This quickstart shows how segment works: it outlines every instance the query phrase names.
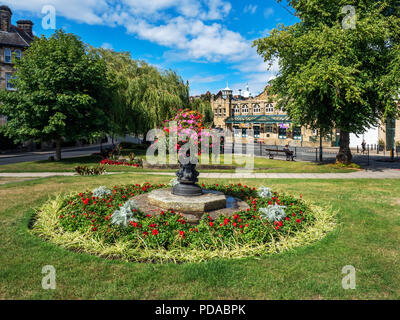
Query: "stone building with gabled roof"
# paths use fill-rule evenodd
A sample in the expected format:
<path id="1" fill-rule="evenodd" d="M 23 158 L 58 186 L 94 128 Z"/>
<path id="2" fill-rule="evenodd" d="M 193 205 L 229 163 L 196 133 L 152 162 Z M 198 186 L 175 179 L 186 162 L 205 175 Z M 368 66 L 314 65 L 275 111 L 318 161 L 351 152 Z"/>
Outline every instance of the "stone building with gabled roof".
<path id="1" fill-rule="evenodd" d="M 0 89 L 7 90 L 15 90 L 10 81 L 13 77 L 14 71 L 13 63 L 14 59 L 21 59 L 23 53 L 30 45 L 34 39 L 33 30 L 33 22 L 29 20 L 18 20 L 16 26 L 12 24 L 12 11 L 8 6 L 2 5 L 0 8 Z M 0 117 L 0 125 L 4 124 L 6 120 L 5 117 Z"/>
<path id="2" fill-rule="evenodd" d="M 294 126 L 291 120 L 287 115 L 284 110 L 278 108 L 272 96 L 268 94 L 267 86 L 261 94 L 254 97 L 252 95 L 248 85 L 243 93 L 240 89 L 238 95 L 233 95 L 233 91 L 228 86 L 211 97 L 211 105 L 214 115 L 214 127 L 232 131 L 236 138 L 246 138 L 250 129 L 254 130 L 254 137 L 256 141 L 271 145 L 309 146 L 314 147 L 319 146 L 319 141 L 318 132 L 307 128 Z M 323 146 L 328 147 L 336 144 L 336 137 L 332 136 L 323 139 Z"/>

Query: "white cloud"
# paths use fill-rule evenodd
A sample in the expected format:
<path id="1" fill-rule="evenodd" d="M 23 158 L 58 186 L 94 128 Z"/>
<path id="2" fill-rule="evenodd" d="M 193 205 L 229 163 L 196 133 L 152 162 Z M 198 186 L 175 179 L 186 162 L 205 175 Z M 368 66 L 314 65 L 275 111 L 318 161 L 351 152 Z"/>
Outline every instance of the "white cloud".
<path id="1" fill-rule="evenodd" d="M 101 48 L 106 49 L 113 50 L 113 45 L 110 43 L 104 42 L 103 44 L 102 42 Z"/>
<path id="2" fill-rule="evenodd" d="M 243 11 L 245 12 L 243 13 L 248 13 L 255 14 L 255 13 L 257 9 L 257 5 L 253 5 L 249 4 L 250 5 L 245 6 Z"/>
<path id="3" fill-rule="evenodd" d="M 264 17 L 267 18 L 268 18 L 274 14 L 274 9 L 272 8 L 265 8 L 264 11 Z"/>
<path id="4" fill-rule="evenodd" d="M 177 17 L 170 20 L 167 24 L 159 25 L 153 25 L 143 20 L 138 22 L 130 23 L 126 26 L 129 33 L 136 34 L 139 38 L 151 41 L 161 45 L 175 49 L 183 50 L 187 58 L 192 59 L 204 59 L 215 62 L 224 60 L 229 61 L 236 61 L 241 59 L 249 53 L 250 46 L 247 40 L 242 37 L 239 33 L 228 30 L 218 23 L 208 25 L 197 19 L 189 19 L 181 17 Z"/>
<path id="5" fill-rule="evenodd" d="M 25 11 L 37 16 L 42 16 L 41 10 L 44 5 L 53 5 L 56 9 L 57 16 L 61 16 L 74 21 L 95 25 L 121 26 L 126 28 L 127 32 L 139 38 L 161 45 L 169 49 L 163 56 L 172 59 L 183 59 L 201 62 L 222 62 L 231 64 L 233 69 L 244 73 L 247 80 L 255 85 L 266 82 L 265 78 L 269 76 L 266 65 L 251 46 L 251 41 L 245 38 L 238 32 L 232 31 L 219 22 L 228 16 L 232 9 L 232 5 L 226 0 L 68 0 L 31 0 L 27 1 L 15 0 L 3 0 L 2 4 L 8 5 L 14 10 Z M 252 14 L 256 12 L 258 6 L 249 4 L 243 10 Z M 206 76 L 194 78 L 199 83 L 205 78 L 205 82 L 220 79 L 220 76 L 212 78 Z M 263 16 L 268 17 L 274 14 L 274 9 L 266 8 Z M 111 44 L 103 43 L 103 47 L 112 48 Z"/>
<path id="6" fill-rule="evenodd" d="M 225 75 L 211 75 L 205 76 L 197 75 L 189 79 L 189 83 L 192 84 L 192 83 L 196 84 L 203 83 L 212 83 L 220 81 L 224 79 L 225 77 Z"/>

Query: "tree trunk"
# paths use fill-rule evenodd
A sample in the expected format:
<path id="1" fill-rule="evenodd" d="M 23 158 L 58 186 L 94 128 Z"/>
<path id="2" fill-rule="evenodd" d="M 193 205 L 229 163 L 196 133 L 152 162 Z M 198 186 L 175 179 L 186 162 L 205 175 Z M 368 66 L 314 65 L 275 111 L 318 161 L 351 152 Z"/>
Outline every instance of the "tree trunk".
<path id="1" fill-rule="evenodd" d="M 61 138 L 57 138 L 56 141 L 56 161 L 60 161 L 61 159 Z"/>
<path id="2" fill-rule="evenodd" d="M 350 142 L 350 134 L 351 133 L 340 130 L 340 142 L 339 147 L 340 145 L 339 151 L 336 157 L 337 162 L 345 164 L 350 164 L 352 159 L 352 156 L 351 151 L 349 146 Z"/>

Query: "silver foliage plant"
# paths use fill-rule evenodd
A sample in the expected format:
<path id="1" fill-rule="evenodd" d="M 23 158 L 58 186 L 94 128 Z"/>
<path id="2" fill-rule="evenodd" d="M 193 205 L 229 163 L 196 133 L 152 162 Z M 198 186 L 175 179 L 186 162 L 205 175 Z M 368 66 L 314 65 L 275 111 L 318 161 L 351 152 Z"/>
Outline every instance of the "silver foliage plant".
<path id="1" fill-rule="evenodd" d="M 173 179 L 169 182 L 169 184 L 172 188 L 173 187 L 178 184 L 179 184 L 179 182 L 177 178 L 175 178 Z"/>
<path id="2" fill-rule="evenodd" d="M 261 213 L 260 216 L 265 219 L 267 219 L 271 222 L 280 221 L 286 218 L 286 213 L 284 209 L 286 209 L 286 206 L 281 206 L 276 204 L 274 205 L 270 205 L 266 208 L 261 208 L 259 209 Z"/>
<path id="3" fill-rule="evenodd" d="M 112 191 L 106 187 L 105 186 L 101 186 L 92 191 L 92 193 L 94 197 L 103 198 L 107 195 L 111 195 L 112 193 Z"/>
<path id="4" fill-rule="evenodd" d="M 272 197 L 272 193 L 270 188 L 263 186 L 262 186 L 258 188 L 258 196 L 261 198 L 270 198 Z"/>
<path id="5" fill-rule="evenodd" d="M 128 226 L 130 222 L 138 222 L 138 220 L 134 217 L 134 213 L 133 210 L 138 208 L 136 201 L 132 199 L 130 199 L 122 206 L 112 214 L 111 218 L 111 222 L 116 225 L 126 227 Z"/>

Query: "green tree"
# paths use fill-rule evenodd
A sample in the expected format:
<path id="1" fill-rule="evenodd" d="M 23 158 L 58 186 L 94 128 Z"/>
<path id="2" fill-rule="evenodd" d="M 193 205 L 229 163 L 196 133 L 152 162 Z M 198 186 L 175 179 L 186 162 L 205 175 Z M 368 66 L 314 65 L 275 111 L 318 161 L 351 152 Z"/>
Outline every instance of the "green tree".
<path id="1" fill-rule="evenodd" d="M 50 38 L 42 37 L 36 39 L 26 51 L 23 58 L 19 61 L 15 61 L 16 78 L 13 82 L 18 91 L 10 92 L 4 91 L 0 93 L 1 108 L 0 113 L 8 116 L 8 121 L 3 129 L 5 133 L 16 141 L 25 141 L 31 139 L 49 141 L 56 140 L 56 159 L 61 160 L 61 143 L 63 138 L 72 140 L 97 137 L 103 131 L 108 131 L 110 124 L 108 113 L 109 95 L 110 90 L 107 80 L 104 76 L 106 72 L 106 65 L 99 56 L 90 52 L 77 36 L 60 31 L 55 32 Z"/>
<path id="2" fill-rule="evenodd" d="M 192 99 L 190 103 L 190 109 L 198 111 L 198 112 L 204 116 L 203 120 L 206 125 L 211 125 L 213 122 L 214 118 L 212 109 L 211 104 L 211 94 L 204 94 L 200 96 L 200 97 Z"/>
<path id="3" fill-rule="evenodd" d="M 113 85 L 113 121 L 116 125 L 114 131 L 120 134 L 143 134 L 155 127 L 164 120 L 169 119 L 179 109 L 188 106 L 188 87 L 177 73 L 171 70 L 165 71 L 161 71 L 155 67 L 150 65 L 143 61 L 133 60 L 129 53 L 121 53 L 106 49 L 92 49 L 103 58 L 107 65 L 107 69 L 108 77 Z"/>
<path id="4" fill-rule="evenodd" d="M 340 129 L 340 147 L 337 160 L 348 164 L 352 158 L 349 146 L 349 133 L 363 133 L 366 128 L 375 125 L 383 118 L 396 116 L 399 111 L 393 97 L 398 97 L 400 86 L 398 78 L 400 55 L 400 13 L 398 0 L 288 0 L 289 4 L 300 21 L 292 26 L 279 25 L 267 38 L 255 40 L 254 45 L 267 62 L 278 59 L 280 70 L 277 76 L 271 83 L 273 93 L 277 94 L 280 107 L 284 107 L 294 121 L 321 131 L 323 135 L 335 128 Z M 352 21 L 346 5 L 352 5 L 355 10 L 355 27 L 347 23 Z"/>

